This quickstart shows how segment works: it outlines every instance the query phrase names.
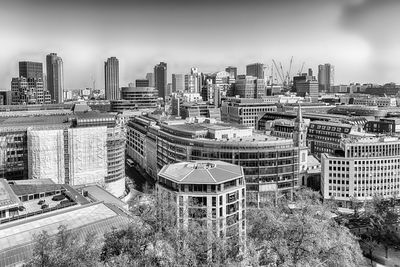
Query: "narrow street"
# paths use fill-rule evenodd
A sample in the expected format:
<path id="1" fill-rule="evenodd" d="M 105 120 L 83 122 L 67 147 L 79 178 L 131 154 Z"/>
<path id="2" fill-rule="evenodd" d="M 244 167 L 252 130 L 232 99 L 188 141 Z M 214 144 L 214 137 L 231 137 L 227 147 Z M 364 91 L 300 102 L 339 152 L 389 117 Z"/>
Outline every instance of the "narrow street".
<path id="1" fill-rule="evenodd" d="M 125 171 L 126 169 L 126 176 L 129 177 L 134 184 L 135 189 L 141 192 L 143 192 L 143 190 L 146 186 L 151 189 L 155 186 L 154 185 L 153 181 L 149 181 L 146 179 L 147 175 L 138 171 L 134 166 L 130 167 L 126 164 Z"/>

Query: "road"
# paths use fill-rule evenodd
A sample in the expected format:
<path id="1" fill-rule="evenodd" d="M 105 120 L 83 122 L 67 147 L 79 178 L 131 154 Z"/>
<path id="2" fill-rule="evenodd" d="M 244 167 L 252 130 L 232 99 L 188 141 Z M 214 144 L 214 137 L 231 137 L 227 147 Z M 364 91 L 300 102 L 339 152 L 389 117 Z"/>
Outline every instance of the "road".
<path id="1" fill-rule="evenodd" d="M 126 171 L 126 176 L 130 178 L 133 182 L 136 190 L 143 192 L 144 187 L 149 186 L 149 188 L 153 188 L 154 186 L 153 182 L 146 179 L 146 175 L 138 171 L 134 166 L 130 167 L 127 164 L 125 169 Z"/>

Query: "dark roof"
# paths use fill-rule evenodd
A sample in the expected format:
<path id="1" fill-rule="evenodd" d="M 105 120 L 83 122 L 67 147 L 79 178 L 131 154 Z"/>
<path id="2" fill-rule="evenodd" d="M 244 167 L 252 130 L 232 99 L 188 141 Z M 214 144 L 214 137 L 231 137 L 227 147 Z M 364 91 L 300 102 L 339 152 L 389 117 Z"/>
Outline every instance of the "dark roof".
<path id="1" fill-rule="evenodd" d="M 18 198 L 10 186 L 5 179 L 0 179 L 0 207 L 8 206 L 18 204 L 20 202 Z"/>
<path id="2" fill-rule="evenodd" d="M 17 196 L 21 196 L 25 195 L 42 193 L 45 192 L 49 192 L 63 189 L 63 186 L 58 184 L 11 184 L 10 186 L 14 192 Z"/>

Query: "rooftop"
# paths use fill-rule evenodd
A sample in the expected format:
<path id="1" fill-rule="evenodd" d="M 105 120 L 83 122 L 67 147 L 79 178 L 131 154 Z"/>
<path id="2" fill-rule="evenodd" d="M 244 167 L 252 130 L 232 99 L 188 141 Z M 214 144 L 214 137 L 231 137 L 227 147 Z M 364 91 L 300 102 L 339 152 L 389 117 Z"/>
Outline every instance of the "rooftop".
<path id="1" fill-rule="evenodd" d="M 224 162 L 220 161 L 193 161 L 191 162 L 183 162 L 171 164 L 165 166 L 160 170 L 159 175 L 165 178 L 180 184 L 217 184 L 236 179 L 244 175 L 242 167 Z"/>
<path id="2" fill-rule="evenodd" d="M 375 136 L 353 136 L 345 138 L 342 139 L 342 142 L 346 144 L 347 143 L 365 144 L 380 143 L 398 143 L 400 142 L 400 138 L 395 136 L 379 136 L 373 135 Z"/>
<path id="3" fill-rule="evenodd" d="M 18 206 L 20 202 L 19 199 L 12 189 L 8 183 L 5 179 L 0 179 L 0 208 L 2 209 L 11 207 L 16 206 Z"/>
<path id="4" fill-rule="evenodd" d="M 28 259 L 32 256 L 34 243 L 33 238 L 34 234 L 39 234 L 45 229 L 50 236 L 57 234 L 59 225 L 65 225 L 70 230 L 78 235 L 78 238 L 82 238 L 88 234 L 95 233 L 100 236 L 106 232 L 111 231 L 112 227 L 119 227 L 127 224 L 131 221 L 128 217 L 122 216 L 114 211 L 105 204 L 101 203 L 96 203 L 83 206 L 77 206 L 70 208 L 61 210 L 53 213 L 45 214 L 21 221 L 17 221 L 5 224 L 0 226 L 0 266 L 7 266 L 19 264 Z"/>
<path id="5" fill-rule="evenodd" d="M 101 202 L 112 204 L 118 207 L 123 209 L 127 209 L 128 205 L 127 204 L 104 189 L 97 185 L 88 185 L 90 186 L 86 186 L 80 187 L 82 186 L 77 186 L 74 188 L 78 190 L 80 189 L 84 190 L 88 192 L 88 197 L 94 201 L 103 201 Z"/>

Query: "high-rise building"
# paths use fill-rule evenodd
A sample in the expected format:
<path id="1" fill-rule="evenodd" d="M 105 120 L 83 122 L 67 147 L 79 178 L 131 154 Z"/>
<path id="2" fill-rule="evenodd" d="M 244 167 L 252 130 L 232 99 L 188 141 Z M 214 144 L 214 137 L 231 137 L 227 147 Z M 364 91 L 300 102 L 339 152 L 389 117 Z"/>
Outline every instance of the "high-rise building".
<path id="1" fill-rule="evenodd" d="M 61 58 L 55 53 L 51 53 L 46 56 L 47 79 L 47 89 L 50 93 L 52 102 L 59 103 L 63 102 L 64 89 L 63 72 L 63 62 Z"/>
<path id="2" fill-rule="evenodd" d="M 135 82 L 135 86 L 138 87 L 150 87 L 149 82 L 149 80 L 145 79 L 136 79 Z"/>
<path id="3" fill-rule="evenodd" d="M 229 73 L 230 78 L 234 79 L 234 81 L 237 77 L 237 67 L 231 66 L 229 66 L 224 70 Z"/>
<path id="4" fill-rule="evenodd" d="M 326 63 L 326 64 L 318 66 L 318 78 L 319 88 L 319 92 L 326 92 L 324 93 L 330 92 L 330 87 L 334 85 L 334 66 L 328 63 Z"/>
<path id="5" fill-rule="evenodd" d="M 201 93 L 202 85 L 202 76 L 200 72 L 198 72 L 198 69 L 193 67 L 191 70 L 190 74 L 185 75 L 185 90 L 189 93 Z"/>
<path id="6" fill-rule="evenodd" d="M 236 81 L 235 86 L 235 95 L 239 95 L 242 98 L 260 98 L 266 95 L 266 89 L 264 79 L 260 79 L 256 77 L 253 76 L 239 75 Z"/>
<path id="7" fill-rule="evenodd" d="M 310 98 L 311 102 L 318 102 L 318 100 L 319 92 L 318 94 L 319 88 L 318 81 L 314 80 L 304 80 L 302 81 L 296 81 L 296 84 L 297 96 L 305 97 L 307 96 Z"/>
<path id="8" fill-rule="evenodd" d="M 108 60 L 104 63 L 105 75 L 105 98 L 108 100 L 118 100 L 120 99 L 119 78 L 119 62 L 117 58 L 115 57 L 111 57 L 107 59 Z"/>
<path id="9" fill-rule="evenodd" d="M 183 92 L 185 88 L 185 82 L 184 75 L 182 74 L 172 74 L 172 92 Z"/>
<path id="10" fill-rule="evenodd" d="M 155 87 L 154 77 L 154 73 L 147 73 L 146 76 L 146 78 L 149 82 L 149 87 Z"/>
<path id="11" fill-rule="evenodd" d="M 23 105 L 34 104 L 51 104 L 51 96 L 48 91 L 45 91 L 42 79 L 20 77 L 18 78 L 13 78 L 11 82 L 11 104 L 16 105 L 25 104 Z"/>
<path id="12" fill-rule="evenodd" d="M 167 63 L 163 62 L 161 62 L 154 67 L 154 72 L 155 88 L 156 88 L 158 92 L 158 96 L 163 98 L 164 102 L 165 102 L 166 97 L 167 85 Z"/>
<path id="13" fill-rule="evenodd" d="M 260 63 L 253 63 L 255 64 L 250 64 L 246 66 L 246 75 L 249 76 L 253 76 L 259 79 L 264 79 L 264 64 Z"/>
<path id="14" fill-rule="evenodd" d="M 39 62 L 22 61 L 20 62 L 19 63 L 19 77 L 32 78 L 38 79 L 42 79 L 43 81 L 43 64 Z"/>

